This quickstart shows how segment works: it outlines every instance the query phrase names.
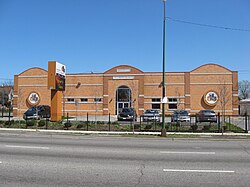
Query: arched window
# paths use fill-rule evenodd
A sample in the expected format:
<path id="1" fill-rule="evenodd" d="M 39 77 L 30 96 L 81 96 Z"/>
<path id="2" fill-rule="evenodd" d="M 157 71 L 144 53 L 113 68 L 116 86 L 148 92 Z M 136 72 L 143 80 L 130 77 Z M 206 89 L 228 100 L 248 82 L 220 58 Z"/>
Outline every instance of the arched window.
<path id="1" fill-rule="evenodd" d="M 129 87 L 125 86 L 120 86 L 116 91 L 116 114 L 117 114 L 123 109 L 121 108 L 126 108 L 131 107 L 131 89 Z"/>

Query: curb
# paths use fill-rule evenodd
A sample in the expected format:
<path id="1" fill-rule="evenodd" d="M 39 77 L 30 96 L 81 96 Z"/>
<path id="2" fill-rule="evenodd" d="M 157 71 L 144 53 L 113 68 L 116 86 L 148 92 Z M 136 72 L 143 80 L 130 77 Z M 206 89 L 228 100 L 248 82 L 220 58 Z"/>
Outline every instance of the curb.
<path id="1" fill-rule="evenodd" d="M 135 132 L 125 131 L 127 132 L 121 131 L 81 131 L 63 130 L 54 130 L 36 129 L 24 129 L 6 128 L 0 128 L 0 131 L 7 132 L 5 131 L 18 132 L 29 132 L 54 133 L 73 134 L 88 134 L 88 135 L 92 134 L 111 135 L 161 135 L 161 132 Z M 179 132 L 167 132 L 167 134 L 172 135 L 188 135 L 207 136 L 250 136 L 250 133 L 197 133 Z"/>

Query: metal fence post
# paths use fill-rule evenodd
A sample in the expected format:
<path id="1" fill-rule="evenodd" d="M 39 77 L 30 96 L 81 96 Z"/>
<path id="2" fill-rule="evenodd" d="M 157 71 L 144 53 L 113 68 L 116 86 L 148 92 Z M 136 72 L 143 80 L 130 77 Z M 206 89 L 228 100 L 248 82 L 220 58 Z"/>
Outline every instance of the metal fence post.
<path id="1" fill-rule="evenodd" d="M 245 116 L 245 133 L 248 133 L 248 117 L 246 113 Z"/>
<path id="2" fill-rule="evenodd" d="M 109 132 L 110 130 L 110 122 L 111 124 L 110 116 L 110 112 L 109 114 L 109 123 L 108 121 L 109 127 Z"/>
<path id="3" fill-rule="evenodd" d="M 87 115 L 87 130 L 88 132 L 88 127 L 89 123 L 88 118 L 88 112 Z"/>
<path id="4" fill-rule="evenodd" d="M 68 131 L 69 124 L 68 111 L 67 114 L 67 120 L 66 125 L 67 123 L 66 128 Z"/>
<path id="5" fill-rule="evenodd" d="M 9 112 L 8 116 L 9 126 L 10 124 L 10 109 L 9 107 Z"/>
<path id="6" fill-rule="evenodd" d="M 229 114 L 229 130 L 231 130 L 231 116 Z"/>
<path id="7" fill-rule="evenodd" d="M 46 124 L 46 131 L 48 128 L 48 117 L 46 117 L 46 122 L 45 120 Z"/>
<path id="8" fill-rule="evenodd" d="M 141 132 L 141 127 L 142 123 L 141 125 L 142 119 L 141 121 L 142 116 L 140 116 L 140 130 Z"/>
<path id="9" fill-rule="evenodd" d="M 154 131 L 156 131 L 156 119 L 154 115 Z"/>
<path id="10" fill-rule="evenodd" d="M 218 120 L 217 118 L 218 122 L 218 132 L 220 132 L 220 112 L 218 112 Z"/>

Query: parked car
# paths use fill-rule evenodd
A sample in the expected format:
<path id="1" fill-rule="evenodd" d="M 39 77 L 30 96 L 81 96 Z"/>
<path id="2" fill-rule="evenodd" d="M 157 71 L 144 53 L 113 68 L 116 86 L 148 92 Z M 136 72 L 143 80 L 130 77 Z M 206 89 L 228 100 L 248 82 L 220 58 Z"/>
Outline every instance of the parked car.
<path id="1" fill-rule="evenodd" d="M 171 122 L 190 122 L 190 118 L 189 113 L 185 110 L 175 110 L 171 117 Z"/>
<path id="2" fill-rule="evenodd" d="M 199 111 L 199 112 L 196 117 L 197 122 L 215 122 L 216 124 L 217 120 L 217 117 L 214 111 L 212 110 L 203 110 Z"/>
<path id="3" fill-rule="evenodd" d="M 133 109 L 135 108 L 123 108 L 121 112 L 119 113 L 117 117 L 118 119 L 118 121 L 123 121 L 121 120 L 128 121 L 133 121 L 135 119 L 136 122 L 137 120 L 137 115 L 135 110 Z"/>
<path id="4" fill-rule="evenodd" d="M 144 113 L 142 117 L 142 120 L 145 121 L 155 121 L 160 122 L 160 115 L 159 110 L 155 109 L 147 109 Z"/>
<path id="5" fill-rule="evenodd" d="M 49 118 L 51 117 L 51 113 L 50 106 L 46 105 L 37 105 L 39 106 L 34 106 L 28 109 L 23 115 L 23 117 L 25 120 L 30 119 L 36 119 L 45 118 Z"/>

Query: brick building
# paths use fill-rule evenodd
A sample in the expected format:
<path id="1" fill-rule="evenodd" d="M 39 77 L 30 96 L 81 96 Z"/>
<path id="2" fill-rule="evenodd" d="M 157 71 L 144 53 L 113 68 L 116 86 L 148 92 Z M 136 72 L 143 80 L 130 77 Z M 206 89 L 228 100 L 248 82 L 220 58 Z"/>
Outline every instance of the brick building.
<path id="1" fill-rule="evenodd" d="M 144 72 L 134 67 L 126 65 L 121 65 L 110 69 L 103 73 L 90 73 L 66 74 L 66 88 L 63 94 L 62 104 L 64 116 L 67 112 L 70 116 L 91 114 L 104 115 L 110 114 L 115 116 L 119 110 L 124 107 L 134 107 L 138 114 L 142 114 L 145 110 L 150 108 L 161 109 L 162 91 L 161 85 L 162 79 L 162 72 Z M 238 114 L 238 73 L 216 64 L 205 64 L 189 72 L 166 72 L 166 94 L 167 98 L 166 109 L 166 114 L 170 114 L 177 109 L 183 109 L 188 110 L 192 115 L 202 109 L 212 109 L 216 112 L 220 112 L 224 107 L 226 114 Z M 14 77 L 14 99 L 13 104 L 14 112 L 14 116 L 22 116 L 23 112 L 35 103 L 41 105 L 50 105 L 51 93 L 47 86 L 47 70 L 39 68 L 31 68 Z"/>

